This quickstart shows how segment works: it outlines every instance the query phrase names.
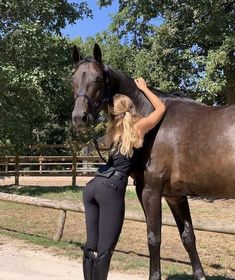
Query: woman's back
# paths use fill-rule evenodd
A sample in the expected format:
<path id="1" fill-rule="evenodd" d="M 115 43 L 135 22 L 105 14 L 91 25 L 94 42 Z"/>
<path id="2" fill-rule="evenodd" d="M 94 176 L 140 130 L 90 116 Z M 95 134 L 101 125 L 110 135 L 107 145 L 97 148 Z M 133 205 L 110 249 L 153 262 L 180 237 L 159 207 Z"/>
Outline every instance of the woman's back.
<path id="1" fill-rule="evenodd" d="M 108 165 L 115 168 L 116 170 L 125 174 L 128 176 L 130 175 L 134 168 L 134 166 L 136 163 L 136 149 L 133 149 L 133 155 L 130 157 L 124 155 L 119 152 L 116 151 L 111 154 L 108 160 Z"/>

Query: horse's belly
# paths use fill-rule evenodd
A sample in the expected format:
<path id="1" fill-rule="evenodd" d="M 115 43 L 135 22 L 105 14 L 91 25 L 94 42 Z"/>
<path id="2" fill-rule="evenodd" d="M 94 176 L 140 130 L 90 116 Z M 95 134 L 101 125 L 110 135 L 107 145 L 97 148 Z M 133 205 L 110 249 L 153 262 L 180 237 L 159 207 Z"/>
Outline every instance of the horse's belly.
<path id="1" fill-rule="evenodd" d="M 216 170 L 211 169 L 205 170 L 201 170 L 201 172 L 197 172 L 197 170 L 192 168 L 191 170 L 188 170 L 188 172 L 183 174 L 178 174 L 172 173 L 168 182 L 164 187 L 164 195 L 171 195 L 175 194 L 179 195 L 198 196 L 217 197 L 219 198 L 224 197 L 231 198 L 235 198 L 235 172 L 231 173 L 232 172 L 226 172 L 223 170 Z"/>
<path id="2" fill-rule="evenodd" d="M 185 145 L 178 148 L 177 152 L 173 154 L 170 169 L 170 183 L 167 189 L 182 194 L 201 196 L 222 197 L 235 198 L 235 148 L 230 142 L 226 142 L 218 141 L 212 145 L 210 140 L 208 138 L 208 144 L 203 145 L 202 141 L 198 141 L 194 144 Z"/>
<path id="3" fill-rule="evenodd" d="M 228 186 L 224 187 L 226 188 L 221 187 L 213 189 L 213 185 L 206 186 L 194 184 L 194 183 L 177 182 L 172 185 L 165 185 L 163 189 L 163 196 L 196 196 L 205 197 L 226 198 L 235 198 L 235 194 L 234 187 Z"/>

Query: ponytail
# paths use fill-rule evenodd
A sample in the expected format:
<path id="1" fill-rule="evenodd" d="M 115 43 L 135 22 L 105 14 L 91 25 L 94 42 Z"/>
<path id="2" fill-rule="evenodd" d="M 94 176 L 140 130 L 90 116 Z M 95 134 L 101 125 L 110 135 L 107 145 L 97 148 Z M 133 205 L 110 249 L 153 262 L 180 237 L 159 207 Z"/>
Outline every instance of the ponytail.
<path id="1" fill-rule="evenodd" d="M 110 121 L 107 127 L 106 134 L 106 143 L 109 148 L 111 148 L 111 152 L 117 151 L 126 156 L 131 157 L 133 153 L 133 148 L 140 148 L 143 144 L 143 136 L 140 135 L 140 133 L 135 124 L 141 117 L 136 111 L 133 103 L 126 95 L 116 94 L 114 98 L 113 103 L 108 105 L 108 112 L 110 116 Z"/>
<path id="2" fill-rule="evenodd" d="M 125 112 L 125 115 L 123 119 L 123 130 L 121 136 L 121 140 L 120 151 L 122 154 L 126 154 L 131 157 L 133 152 L 132 149 L 133 143 L 133 119 L 129 111 Z"/>

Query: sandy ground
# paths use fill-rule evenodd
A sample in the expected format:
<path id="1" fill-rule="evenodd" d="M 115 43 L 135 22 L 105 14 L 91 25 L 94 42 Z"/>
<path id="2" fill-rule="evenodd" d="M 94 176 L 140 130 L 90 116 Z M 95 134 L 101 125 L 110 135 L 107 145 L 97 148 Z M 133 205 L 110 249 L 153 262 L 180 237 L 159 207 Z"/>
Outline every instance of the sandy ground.
<path id="1" fill-rule="evenodd" d="M 52 279 L 61 280 L 83 280 L 82 265 L 76 261 L 65 257 L 53 255 L 53 254 L 48 248 L 42 251 L 41 247 L 30 244 L 30 245 L 23 241 L 10 238 L 11 237 L 0 236 L 0 280 L 54 280 Z M 108 279 L 111 280 L 142 280 L 138 275 L 125 275 L 123 274 L 110 272 Z"/>

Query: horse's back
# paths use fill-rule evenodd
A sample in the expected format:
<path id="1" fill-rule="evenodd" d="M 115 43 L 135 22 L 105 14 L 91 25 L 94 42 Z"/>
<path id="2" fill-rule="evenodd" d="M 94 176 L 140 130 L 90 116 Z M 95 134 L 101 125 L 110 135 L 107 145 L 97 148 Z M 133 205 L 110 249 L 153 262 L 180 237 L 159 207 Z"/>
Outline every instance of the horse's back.
<path id="1" fill-rule="evenodd" d="M 151 170 L 156 170 L 155 176 L 164 176 L 164 194 L 169 195 L 173 195 L 177 194 L 182 195 L 210 196 L 219 197 L 235 197 L 235 105 L 229 106 L 213 107 L 207 106 L 192 102 L 184 102 L 176 101 L 168 106 L 167 112 L 156 137 L 151 154 Z"/>

